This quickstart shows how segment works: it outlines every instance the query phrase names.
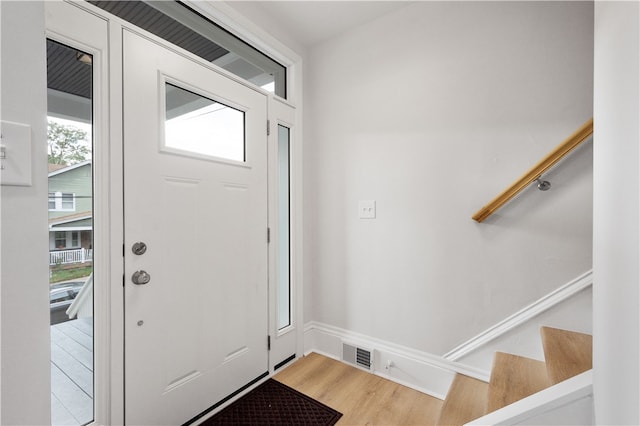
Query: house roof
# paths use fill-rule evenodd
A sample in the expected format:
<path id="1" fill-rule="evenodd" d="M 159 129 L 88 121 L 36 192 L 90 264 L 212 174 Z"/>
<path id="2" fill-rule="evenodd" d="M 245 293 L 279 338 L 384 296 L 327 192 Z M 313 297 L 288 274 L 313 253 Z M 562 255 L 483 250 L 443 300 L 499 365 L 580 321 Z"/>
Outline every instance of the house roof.
<path id="1" fill-rule="evenodd" d="M 48 177 L 50 177 L 65 173 L 72 170 L 91 164 L 91 160 L 87 160 L 82 162 L 71 165 L 70 166 L 62 165 L 62 167 L 55 167 L 59 165 L 49 164 L 49 172 Z M 52 166 L 53 166 L 54 170 L 52 170 Z"/>
<path id="2" fill-rule="evenodd" d="M 48 166 L 48 172 L 51 173 L 69 166 L 62 164 L 53 164 L 49 163 Z"/>
<path id="3" fill-rule="evenodd" d="M 58 217 L 53 218 L 49 219 L 48 223 L 50 228 L 57 225 L 66 224 L 77 221 L 84 220 L 92 218 L 92 211 L 86 211 L 84 212 L 80 212 Z"/>

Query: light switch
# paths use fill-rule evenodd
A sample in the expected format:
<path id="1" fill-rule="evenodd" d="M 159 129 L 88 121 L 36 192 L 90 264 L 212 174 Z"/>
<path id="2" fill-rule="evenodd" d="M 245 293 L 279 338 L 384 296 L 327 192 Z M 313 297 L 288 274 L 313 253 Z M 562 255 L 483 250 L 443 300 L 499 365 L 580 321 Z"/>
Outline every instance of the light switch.
<path id="1" fill-rule="evenodd" d="M 359 203 L 359 218 L 364 219 L 376 219 L 376 204 L 375 200 L 360 200 Z"/>
<path id="2" fill-rule="evenodd" d="M 0 185 L 32 186 L 32 168 L 31 145 L 31 126 L 12 122 L 2 121 L 0 125 Z"/>

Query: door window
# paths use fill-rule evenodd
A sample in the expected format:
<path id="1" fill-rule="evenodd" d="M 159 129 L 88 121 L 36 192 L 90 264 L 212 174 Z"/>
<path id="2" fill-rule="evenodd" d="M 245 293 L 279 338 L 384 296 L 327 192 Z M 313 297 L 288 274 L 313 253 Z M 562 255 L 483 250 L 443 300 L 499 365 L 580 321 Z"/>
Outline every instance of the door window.
<path id="1" fill-rule="evenodd" d="M 170 150 L 196 154 L 241 162 L 245 162 L 245 135 L 244 128 L 245 116 L 244 112 L 177 86 L 169 83 L 165 83 L 165 131 L 164 146 Z"/>

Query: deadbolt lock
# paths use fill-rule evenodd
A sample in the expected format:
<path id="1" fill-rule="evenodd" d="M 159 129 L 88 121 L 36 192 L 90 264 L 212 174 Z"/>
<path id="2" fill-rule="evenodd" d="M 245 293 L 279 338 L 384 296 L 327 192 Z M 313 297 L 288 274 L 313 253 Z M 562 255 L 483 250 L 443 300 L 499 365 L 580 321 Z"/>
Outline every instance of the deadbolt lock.
<path id="1" fill-rule="evenodd" d="M 147 245 L 143 242 L 137 242 L 133 244 L 132 248 L 132 252 L 137 255 L 141 255 L 145 253 L 147 249 Z"/>

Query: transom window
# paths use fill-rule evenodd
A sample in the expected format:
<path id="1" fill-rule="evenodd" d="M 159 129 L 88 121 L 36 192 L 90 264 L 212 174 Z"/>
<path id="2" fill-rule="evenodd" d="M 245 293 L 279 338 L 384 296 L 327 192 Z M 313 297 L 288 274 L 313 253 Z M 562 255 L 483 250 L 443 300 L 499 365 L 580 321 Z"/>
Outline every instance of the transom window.
<path id="1" fill-rule="evenodd" d="M 279 96 L 286 99 L 286 67 L 271 58 L 179 1 L 108 1 L 86 0 L 90 3 L 127 21 L 224 69 L 239 77 Z"/>

